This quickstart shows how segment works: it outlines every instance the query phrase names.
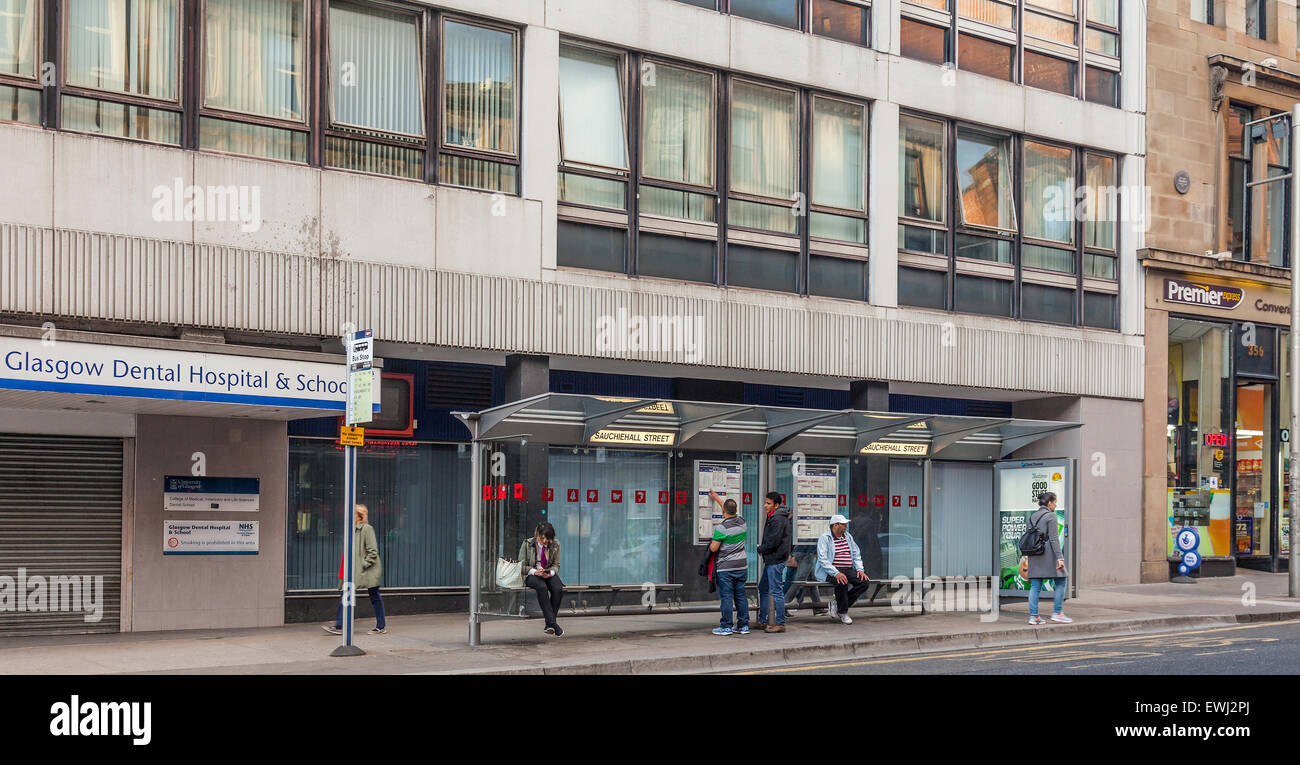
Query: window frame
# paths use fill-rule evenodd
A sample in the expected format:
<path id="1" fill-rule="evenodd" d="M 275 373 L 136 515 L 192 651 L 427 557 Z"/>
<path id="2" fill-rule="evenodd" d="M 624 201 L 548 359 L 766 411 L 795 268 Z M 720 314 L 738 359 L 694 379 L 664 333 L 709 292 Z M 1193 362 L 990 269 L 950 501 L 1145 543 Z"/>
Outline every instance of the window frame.
<path id="1" fill-rule="evenodd" d="M 433 80 L 436 91 L 436 121 L 426 119 L 426 130 L 432 130 L 433 125 L 437 126 L 436 136 L 428 140 L 431 149 L 426 160 L 426 178 L 432 176 L 432 183 L 471 190 L 520 195 L 522 187 L 522 101 L 524 72 L 521 29 L 506 23 L 476 18 L 472 16 L 428 8 L 436 17 L 436 57 L 430 56 L 430 62 L 436 69 Z M 446 24 L 450 22 L 505 32 L 511 35 L 513 52 L 512 59 L 515 92 L 512 105 L 513 113 L 513 152 L 484 149 L 473 149 L 445 142 L 446 108 L 445 58 Z M 513 166 L 515 173 L 515 189 L 508 191 L 497 191 L 451 183 L 441 177 L 441 159 L 444 155 Z M 428 86 L 424 92 L 427 99 Z"/>
<path id="2" fill-rule="evenodd" d="M 57 32 L 57 73 L 55 93 L 43 103 L 47 114 L 43 118 L 45 124 L 67 132 L 148 144 L 181 148 L 190 148 L 188 108 L 193 90 L 186 62 L 189 58 L 190 38 L 187 28 L 194 13 L 195 0 L 176 0 L 175 59 L 175 99 L 163 99 L 115 91 L 101 90 L 85 86 L 71 84 L 68 79 L 71 68 L 68 58 L 70 54 L 70 0 L 55 0 L 59 20 Z M 62 121 L 63 101 L 66 96 L 99 102 L 171 113 L 176 115 L 178 140 L 174 143 L 154 139 L 95 132 L 66 127 Z M 41 8 L 43 13 L 53 9 L 47 4 Z"/>
<path id="3" fill-rule="evenodd" d="M 710 152 L 713 169 L 711 187 L 664 179 L 646 174 L 641 163 L 645 150 L 646 127 L 644 121 L 646 113 L 645 89 L 637 82 L 635 103 L 637 108 L 636 121 L 628 113 L 629 147 L 635 146 L 635 165 L 632 171 L 636 186 L 629 192 L 638 196 L 641 185 L 673 191 L 711 196 L 714 200 L 714 224 L 721 225 L 720 219 L 723 210 L 722 199 L 725 195 L 720 186 L 721 179 L 730 175 L 729 165 L 724 169 L 720 163 L 729 155 L 729 139 L 725 152 L 721 144 L 722 125 L 729 122 L 729 111 L 724 115 L 722 107 L 724 95 L 724 72 L 697 65 L 689 65 L 658 56 L 644 55 L 639 57 L 641 65 L 630 70 L 634 73 L 642 71 L 646 63 L 705 74 L 710 77 L 710 101 L 713 107 L 710 137 Z M 650 213 L 653 217 L 667 217 Z M 633 54 L 628 54 L 629 65 Z"/>
<path id="4" fill-rule="evenodd" d="M 681 4 L 736 17 L 790 31 L 813 35 L 856 47 L 874 48 L 873 39 L 875 31 L 874 0 L 830 0 L 835 3 L 862 8 L 865 12 L 866 32 L 867 42 L 865 46 L 860 44 L 813 32 L 811 28 L 813 0 L 795 0 L 798 19 L 795 27 L 767 22 L 737 13 L 732 12 L 731 4 L 735 0 L 716 0 L 712 9 L 701 6 L 689 0 L 677 0 Z"/>
<path id="5" fill-rule="evenodd" d="M 33 46 L 34 64 L 33 73 L 30 77 L 19 74 L 0 72 L 0 87 L 10 87 L 22 91 L 30 91 L 37 94 L 37 111 L 34 122 L 29 123 L 13 120 L 0 116 L 0 124 L 12 124 L 40 126 L 45 124 L 46 98 L 45 88 L 41 85 L 42 69 L 47 57 L 45 53 L 49 43 L 47 39 L 47 19 L 49 4 L 48 0 L 31 0 L 35 19 L 33 26 Z"/>
<path id="6" fill-rule="evenodd" d="M 869 185 L 868 181 L 870 156 L 870 110 L 866 102 L 859 102 L 810 90 L 808 97 L 808 107 L 809 111 L 807 165 L 808 178 L 806 192 L 807 208 L 809 212 L 818 212 L 823 214 L 860 219 L 866 223 L 869 205 Z M 862 209 L 841 208 L 816 202 L 815 194 L 815 177 L 816 161 L 815 128 L 816 106 L 819 99 L 849 105 L 860 109 L 862 122 L 862 143 L 861 147 L 864 171 L 861 181 Z M 826 241 L 841 241 L 830 239 Z M 810 229 L 810 215 L 808 221 Z"/>
<path id="7" fill-rule="evenodd" d="M 989 0 L 1014 7 L 1012 27 L 1008 28 L 962 16 L 959 11 L 961 0 L 947 0 L 945 11 L 919 0 L 903 0 L 900 4 L 900 23 L 908 22 L 945 29 L 945 53 L 943 66 L 978 74 L 980 73 L 961 66 L 961 37 L 970 36 L 988 42 L 1011 46 L 1011 75 L 1008 81 L 1030 87 L 1025 80 L 1025 61 L 1029 52 L 1074 63 L 1073 92 L 1066 97 L 1119 108 L 1122 49 L 1122 0 L 1115 0 L 1117 12 L 1116 25 L 1112 26 L 1087 20 L 1089 0 L 1074 0 L 1074 16 L 1024 0 Z M 1025 21 L 1029 14 L 1037 14 L 1057 20 L 1072 22 L 1075 30 L 1075 44 L 1069 45 L 1027 33 Z M 1114 100 L 1099 101 L 1089 97 L 1086 74 L 1088 67 L 1112 72 L 1116 78 L 1116 91 Z M 1116 35 L 1119 52 L 1115 56 L 1087 50 L 1087 35 L 1090 28 Z"/>
<path id="8" fill-rule="evenodd" d="M 313 21 L 313 0 L 275 0 L 279 2 L 296 2 L 303 8 L 302 71 L 303 117 L 301 121 L 279 119 L 237 110 L 207 106 L 207 13 L 209 0 L 197 0 L 196 15 L 201 21 L 195 25 L 195 37 L 194 110 L 195 114 L 193 130 L 195 148 L 204 152 L 304 165 L 310 165 L 313 136 L 316 131 L 313 122 L 315 99 L 313 65 L 316 30 Z M 201 147 L 201 125 L 204 118 L 303 133 L 306 139 L 306 157 L 302 162 Z"/>
<path id="9" fill-rule="evenodd" d="M 916 309 L 963 313 L 955 310 L 957 277 L 989 278 L 1010 282 L 1012 301 L 1010 317 L 995 313 L 974 313 L 1022 321 L 1118 332 L 1118 320 L 1113 327 L 1093 327 L 1084 323 L 1087 294 L 1114 296 L 1118 307 L 1121 226 L 1113 226 L 1114 251 L 1087 246 L 1084 236 L 1086 217 L 1072 213 L 1080 201 L 1071 197 L 1071 244 L 1025 236 L 1025 158 L 1027 143 L 1070 149 L 1070 166 L 1076 190 L 1086 184 L 1087 156 L 1105 157 L 1113 161 L 1113 175 L 1107 182 L 1118 185 L 1121 155 L 1033 135 L 1009 132 L 949 117 L 904 109 L 899 117 L 944 125 L 943 158 L 946 189 L 942 209 L 947 222 L 941 223 L 899 214 L 898 225 L 942 232 L 946 248 L 943 255 L 899 247 L 898 267 L 946 272 L 944 309 L 910 306 Z M 965 224 L 960 217 L 960 170 L 956 158 L 958 134 L 962 128 L 986 135 L 1008 137 L 1013 208 L 1016 212 L 1016 231 L 1007 232 Z M 1073 290 L 1074 323 L 1046 322 L 1024 318 L 1024 284 Z M 955 242 L 959 236 L 974 236 L 990 240 L 1007 242 L 1012 252 L 1009 264 L 958 255 Z M 1023 249 L 1027 245 L 1072 252 L 1073 273 L 1024 265 Z M 1114 277 L 1093 276 L 1084 272 L 1085 259 L 1090 252 L 1115 259 Z M 897 151 L 904 151 L 901 137 Z M 901 194 L 902 174 L 898 179 Z"/>
<path id="10" fill-rule="evenodd" d="M 632 149 L 633 136 L 631 132 L 631 110 L 630 57 L 627 52 L 611 47 L 588 42 L 562 39 L 559 46 L 561 59 L 566 47 L 615 57 L 620 97 L 620 115 L 623 132 L 624 150 L 629 166 L 627 170 L 579 163 L 567 163 L 564 154 L 564 126 L 562 97 L 559 92 L 559 81 L 557 76 L 557 113 L 559 117 L 557 128 L 557 137 L 559 153 L 557 167 L 557 188 L 562 175 L 573 175 L 617 182 L 623 186 L 623 208 L 613 208 L 560 198 L 558 204 L 607 212 L 616 211 L 626 213 L 629 209 L 633 180 L 639 169 L 631 167 L 634 157 L 639 158 L 640 154 Z"/>

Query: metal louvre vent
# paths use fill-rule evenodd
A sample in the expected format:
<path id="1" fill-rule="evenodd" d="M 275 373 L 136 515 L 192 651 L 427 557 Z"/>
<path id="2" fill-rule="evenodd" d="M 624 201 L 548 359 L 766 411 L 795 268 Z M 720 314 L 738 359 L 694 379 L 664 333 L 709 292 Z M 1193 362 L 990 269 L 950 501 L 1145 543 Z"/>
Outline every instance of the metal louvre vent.
<path id="1" fill-rule="evenodd" d="M 123 445 L 120 439 L 0 434 L 0 576 L 12 577 L 15 583 L 0 585 L 14 596 L 13 611 L 6 601 L 0 611 L 0 636 L 118 632 L 121 603 L 121 550 Z M 18 590 L 19 568 L 24 569 L 27 587 Z M 86 621 L 91 616 L 97 602 L 99 619 Z M 24 598 L 24 610 L 17 610 L 16 598 Z M 95 585 L 95 577 L 102 577 L 102 592 Z M 44 584 L 44 603 L 39 602 L 41 589 Z M 45 610 L 25 610 L 28 604 Z"/>
<path id="2" fill-rule="evenodd" d="M 429 407 L 436 408 L 466 409 L 475 411 L 489 408 L 492 404 L 492 368 L 484 366 L 449 364 L 430 366 L 428 373 L 428 378 L 426 403 Z"/>
<path id="3" fill-rule="evenodd" d="M 798 388 L 782 387 L 777 387 L 775 394 L 775 403 L 777 406 L 801 408 L 805 406 L 805 398 L 804 391 Z"/>

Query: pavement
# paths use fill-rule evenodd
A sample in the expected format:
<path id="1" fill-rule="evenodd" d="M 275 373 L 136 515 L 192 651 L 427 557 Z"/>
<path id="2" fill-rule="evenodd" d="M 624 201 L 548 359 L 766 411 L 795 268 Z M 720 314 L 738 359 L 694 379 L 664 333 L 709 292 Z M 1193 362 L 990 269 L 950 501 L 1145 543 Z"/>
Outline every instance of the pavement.
<path id="1" fill-rule="evenodd" d="M 367 652 L 363 657 L 331 658 L 328 653 L 341 641 L 312 623 L 270 628 L 131 633 L 103 635 L 0 638 L 0 674 L 47 675 L 89 675 L 123 673 L 176 674 L 670 674 L 726 672 L 862 658 L 1095 639 L 1148 633 L 1186 631 L 1236 624 L 1300 619 L 1300 600 L 1287 597 L 1287 575 L 1249 572 L 1234 577 L 1207 579 L 1187 585 L 1169 583 L 1081 588 L 1065 607 L 1075 624 L 1029 627 L 1026 601 L 1004 599 L 996 621 L 982 621 L 980 612 L 937 610 L 927 613 L 898 612 L 888 607 L 854 607 L 850 626 L 800 610 L 788 621 L 786 633 L 720 637 L 709 632 L 719 622 L 716 613 L 667 613 L 648 615 L 559 618 L 566 633 L 560 639 L 543 634 L 541 620 L 490 620 L 482 623 L 482 646 L 469 647 L 466 613 L 390 617 L 387 635 L 366 635 L 373 622 L 359 621 L 355 643 Z M 934 601 L 951 609 L 954 596 Z M 1043 612 L 1050 613 L 1051 599 L 1043 599 Z"/>

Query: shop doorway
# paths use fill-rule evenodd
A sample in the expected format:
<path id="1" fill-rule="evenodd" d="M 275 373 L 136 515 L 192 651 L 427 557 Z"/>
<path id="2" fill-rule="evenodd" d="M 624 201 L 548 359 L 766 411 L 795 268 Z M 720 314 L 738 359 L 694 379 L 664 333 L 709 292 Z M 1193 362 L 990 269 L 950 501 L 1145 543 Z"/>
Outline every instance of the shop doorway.
<path id="1" fill-rule="evenodd" d="M 1236 460 L 1234 496 L 1233 549 L 1239 564 L 1247 567 L 1268 569 L 1272 567 L 1273 511 L 1277 504 L 1277 466 L 1273 458 L 1277 453 L 1276 383 L 1239 380 L 1236 386 L 1235 454 Z"/>

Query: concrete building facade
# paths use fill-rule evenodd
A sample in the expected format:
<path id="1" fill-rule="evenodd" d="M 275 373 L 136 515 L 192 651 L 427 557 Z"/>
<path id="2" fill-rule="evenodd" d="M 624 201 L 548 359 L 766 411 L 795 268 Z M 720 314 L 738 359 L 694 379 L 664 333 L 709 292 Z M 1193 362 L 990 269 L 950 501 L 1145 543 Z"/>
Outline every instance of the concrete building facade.
<path id="1" fill-rule="evenodd" d="M 1080 583 L 1138 582 L 1146 554 L 1136 549 L 1155 482 L 1137 488 L 1138 408 L 1150 405 L 1153 352 L 1142 331 L 1153 320 L 1137 253 L 1154 251 L 1130 217 L 1068 213 L 1070 192 L 1143 187 L 1150 127 L 1145 4 L 1133 2 L 750 0 L 439 0 L 433 4 L 262 0 L 247 8 L 214 0 L 155 0 L 119 18 L 107 0 L 58 16 L 53 2 L 20 0 L 12 50 L 0 50 L 0 310 L 5 354 L 184 369 L 176 384 L 135 375 L 92 381 L 19 365 L 0 376 L 0 428 L 18 454 L 45 448 L 63 466 L 80 446 L 36 444 L 37 436 L 112 442 L 121 465 L 120 548 L 95 570 L 120 569 L 120 630 L 273 625 L 333 612 L 335 578 L 339 393 L 208 384 L 194 366 L 328 382 L 316 365 L 341 367 L 339 334 L 372 327 L 383 366 L 383 419 L 359 487 L 384 541 L 392 611 L 464 607 L 468 432 L 448 414 L 546 392 L 1082 421 L 1083 428 L 1012 456 L 1076 459 Z M 256 556 L 169 556 L 166 522 L 180 518 L 163 487 L 169 477 L 200 475 L 258 479 L 260 510 L 219 516 L 260 525 Z M 888 458 L 869 457 L 866 492 L 888 494 Z M 636 318 L 672 329 L 655 344 L 633 329 Z M 546 453 L 512 455 L 536 476 L 548 471 Z M 82 33 L 107 25 L 111 46 Z"/>

